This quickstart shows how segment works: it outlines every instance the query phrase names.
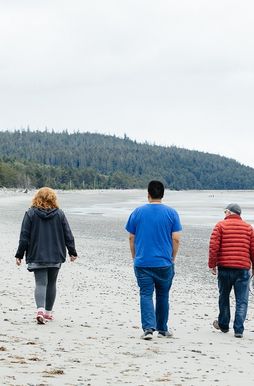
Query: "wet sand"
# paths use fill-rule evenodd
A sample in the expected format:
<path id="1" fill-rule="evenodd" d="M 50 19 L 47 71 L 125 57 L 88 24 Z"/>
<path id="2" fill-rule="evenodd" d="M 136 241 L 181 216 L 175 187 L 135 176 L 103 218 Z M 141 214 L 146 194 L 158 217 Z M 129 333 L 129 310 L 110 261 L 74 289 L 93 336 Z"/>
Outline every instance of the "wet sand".
<path id="1" fill-rule="evenodd" d="M 138 291 L 133 273 L 128 244 L 128 236 L 124 229 L 124 225 L 131 210 L 146 201 L 146 191 L 131 190 L 127 191 L 103 191 L 59 192 L 59 201 L 67 216 L 76 239 L 76 243 L 80 258 L 77 262 L 64 264 L 60 272 L 55 310 L 55 320 L 42 326 L 36 324 L 33 294 L 34 286 L 33 275 L 26 270 L 26 266 L 16 267 L 14 256 L 16 250 L 21 222 L 25 210 L 29 207 L 33 193 L 0 191 L 0 245 L 2 265 L 0 287 L 2 316 L 0 320 L 0 385 L 58 385 L 79 386 L 130 385 L 136 386 L 183 385 L 253 385 L 254 381 L 254 299 L 250 298 L 248 317 L 243 340 L 234 338 L 232 328 L 227 335 L 214 330 L 211 324 L 217 315 L 217 280 L 209 274 L 207 267 L 207 249 L 212 226 L 223 217 L 223 207 L 230 202 L 237 202 L 243 207 L 243 218 L 254 224 L 254 192 L 166 192 L 164 203 L 176 208 L 180 213 L 184 229 L 181 246 L 176 265 L 176 274 L 171 294 L 170 326 L 174 331 L 174 338 L 166 340 L 155 338 L 148 342 L 139 339 L 141 334 Z"/>

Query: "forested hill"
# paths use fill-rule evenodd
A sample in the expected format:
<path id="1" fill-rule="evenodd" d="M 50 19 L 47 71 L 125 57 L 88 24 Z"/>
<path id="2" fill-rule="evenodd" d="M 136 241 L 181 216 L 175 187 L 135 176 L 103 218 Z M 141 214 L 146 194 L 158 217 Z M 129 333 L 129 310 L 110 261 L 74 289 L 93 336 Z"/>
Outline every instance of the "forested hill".
<path id="1" fill-rule="evenodd" d="M 174 147 L 164 147 L 155 145 L 141 144 L 131 140 L 127 137 L 122 138 L 106 135 L 87 133 L 75 133 L 71 134 L 67 132 L 57 133 L 45 131 L 43 132 L 26 130 L 13 132 L 0 131 L 0 186 L 11 187 L 33 187 L 50 186 L 54 188 L 145 188 L 150 179 L 161 179 L 169 189 L 254 189 L 254 169 L 242 165 L 234 160 L 211 154 Z"/>

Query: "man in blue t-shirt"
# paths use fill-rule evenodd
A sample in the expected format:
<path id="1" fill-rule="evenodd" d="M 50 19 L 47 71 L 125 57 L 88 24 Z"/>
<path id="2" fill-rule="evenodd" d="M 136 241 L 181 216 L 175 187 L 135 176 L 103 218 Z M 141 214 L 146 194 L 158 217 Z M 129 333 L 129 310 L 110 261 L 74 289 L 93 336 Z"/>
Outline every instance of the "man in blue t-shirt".
<path id="1" fill-rule="evenodd" d="M 161 203 L 164 193 L 164 185 L 159 181 L 151 181 L 148 186 L 148 199 L 149 203 L 135 209 L 131 214 L 126 225 L 126 229 L 129 233 L 130 250 L 134 261 L 134 269 L 140 291 L 140 302 L 142 327 L 144 332 L 141 338 L 147 340 L 153 339 L 153 331 L 158 330 L 158 337 L 170 337 L 173 335 L 171 330 L 167 327 L 169 308 L 169 292 L 174 275 L 174 264 L 179 246 L 180 238 L 180 233 L 182 229 L 178 213 L 173 209 Z M 156 305 L 154 308 L 153 297 L 154 287 L 156 295 Z"/>

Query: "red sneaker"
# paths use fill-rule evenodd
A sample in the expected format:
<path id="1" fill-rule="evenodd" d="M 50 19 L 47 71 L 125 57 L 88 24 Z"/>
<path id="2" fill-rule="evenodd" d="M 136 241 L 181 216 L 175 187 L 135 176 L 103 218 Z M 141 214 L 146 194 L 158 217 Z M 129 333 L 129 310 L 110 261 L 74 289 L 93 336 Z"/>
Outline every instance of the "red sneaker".
<path id="1" fill-rule="evenodd" d="M 40 324 L 45 324 L 46 322 L 45 320 L 43 311 L 38 311 L 36 317 L 37 323 Z"/>

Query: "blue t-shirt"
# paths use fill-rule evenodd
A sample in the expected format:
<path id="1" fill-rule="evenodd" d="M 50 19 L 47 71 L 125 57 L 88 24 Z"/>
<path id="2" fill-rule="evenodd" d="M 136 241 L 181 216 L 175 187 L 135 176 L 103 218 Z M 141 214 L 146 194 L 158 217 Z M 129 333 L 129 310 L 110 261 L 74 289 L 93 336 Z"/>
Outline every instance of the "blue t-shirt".
<path id="1" fill-rule="evenodd" d="M 169 207 L 163 204 L 147 204 L 135 209 L 130 216 L 126 225 L 126 230 L 130 233 L 135 235 L 135 254 L 134 265 L 137 267 L 163 267 L 172 265 L 172 252 L 173 248 L 172 241 L 172 233 L 177 232 L 182 230 L 182 228 L 178 214 L 175 209 Z"/>

